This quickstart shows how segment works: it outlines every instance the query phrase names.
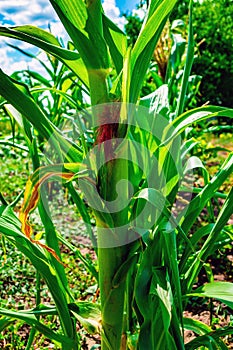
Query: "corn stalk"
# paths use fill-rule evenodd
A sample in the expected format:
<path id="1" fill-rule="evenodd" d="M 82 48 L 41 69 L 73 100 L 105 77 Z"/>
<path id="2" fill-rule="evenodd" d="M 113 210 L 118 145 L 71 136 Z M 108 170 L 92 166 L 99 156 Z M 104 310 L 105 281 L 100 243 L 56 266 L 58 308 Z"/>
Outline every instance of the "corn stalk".
<path id="1" fill-rule="evenodd" d="M 119 60 L 122 64 L 123 76 L 118 99 L 122 102 L 136 102 L 146 67 L 149 61 L 168 15 L 176 1 L 151 1 L 147 17 L 144 24 L 144 29 L 139 37 L 129 63 L 129 55 L 123 51 L 125 38 L 122 32 L 119 40 L 119 31 L 107 21 L 102 12 L 100 0 L 86 1 L 86 7 L 82 1 L 50 1 L 58 14 L 78 50 L 88 72 L 90 93 L 92 105 L 110 102 L 108 76 L 111 70 L 110 61 L 117 58 L 110 58 L 107 48 L 107 44 L 111 38 L 110 54 L 113 50 L 118 51 Z M 113 287 L 113 278 L 130 254 L 130 247 L 126 244 L 119 244 L 119 232 L 123 241 L 127 243 L 128 227 L 128 207 L 123 210 L 115 207 L 115 214 L 110 215 L 112 220 L 115 224 L 111 228 L 106 222 L 102 226 L 100 214 L 96 211 L 98 243 L 99 281 L 101 296 L 102 322 L 102 350 L 112 349 L 116 350 L 120 348 L 123 326 L 123 315 L 125 304 L 125 282 L 121 281 L 119 285 Z M 127 162 L 117 159 L 110 159 L 99 174 L 97 180 L 100 185 L 99 194 L 106 201 L 115 201 L 115 190 L 119 181 L 124 179 L 128 180 Z M 108 118 L 105 108 L 96 117 L 100 127 L 97 131 L 97 143 L 102 143 L 109 139 L 120 138 L 119 130 L 113 130 L 120 121 L 120 114 L 114 117 L 114 122 Z M 128 196 L 128 189 L 125 185 L 121 202 L 126 203 Z M 131 84 L 131 74 L 137 74 L 138 81 Z M 109 36 L 111 27 L 115 28 L 109 39 Z M 110 247 L 106 247 L 106 241 L 110 243 Z M 147 34 L 149 38 L 144 42 Z M 122 227 L 126 227 L 123 233 Z M 114 153 L 114 148 L 110 152 Z"/>

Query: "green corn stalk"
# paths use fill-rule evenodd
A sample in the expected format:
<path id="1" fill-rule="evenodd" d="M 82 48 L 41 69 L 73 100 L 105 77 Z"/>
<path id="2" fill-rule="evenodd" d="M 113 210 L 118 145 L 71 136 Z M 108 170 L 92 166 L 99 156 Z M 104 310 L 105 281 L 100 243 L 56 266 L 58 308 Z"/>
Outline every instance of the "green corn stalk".
<path id="1" fill-rule="evenodd" d="M 87 2 L 86 9 L 82 2 L 78 3 L 78 13 L 74 13 L 74 1 L 69 1 L 69 10 L 64 11 L 64 6 L 67 5 L 67 1 L 51 1 L 60 18 L 72 39 L 80 54 L 87 69 L 88 74 L 91 99 L 93 105 L 110 101 L 107 77 L 110 67 L 110 58 L 106 49 L 106 44 L 104 38 L 103 18 L 100 1 Z M 103 248 L 101 225 L 98 229 L 98 236 L 99 282 L 101 294 L 102 318 L 103 335 L 102 346 L 103 349 L 120 349 L 123 320 L 125 283 L 121 282 L 119 286 L 113 288 L 112 283 L 114 277 L 121 265 L 125 262 L 127 254 L 131 253 L 128 246 L 109 248 Z M 156 2 L 152 2 L 148 15 L 148 19 L 145 23 L 145 27 L 144 31 L 139 38 L 134 51 L 132 52 L 131 71 L 139 77 L 138 81 L 130 86 L 125 86 L 123 81 L 121 102 L 127 102 L 136 101 L 139 92 L 139 88 L 142 82 L 146 65 L 146 61 L 149 63 L 150 58 L 164 22 L 176 1 L 168 2 L 164 1 L 163 7 L 160 2 L 156 7 Z M 127 165 L 119 159 L 114 162 L 109 162 L 100 176 L 101 188 L 100 194 L 104 199 L 109 201 L 113 200 L 112 195 L 118 182 L 123 176 L 127 178 Z M 123 226 L 127 224 L 127 207 L 125 212 L 119 211 L 120 215 L 115 214 L 113 219 L 119 226 Z M 117 229 L 113 228 L 113 233 L 109 230 L 109 241 L 114 241 L 114 235 L 117 235 Z M 97 51 L 94 53 L 95 61 L 93 62 L 92 52 L 98 42 Z M 146 43 L 143 41 L 148 32 L 151 40 Z M 125 188 L 125 195 L 127 200 L 127 188 Z M 107 183 L 109 178 L 111 178 L 111 184 Z M 91 40 L 93 36 L 95 34 L 95 41 Z M 127 75 L 126 76 L 131 82 L 131 77 Z M 88 39 L 82 36 L 88 34 Z M 77 15 L 81 16 L 77 22 Z M 99 220 L 97 212 L 97 225 Z M 123 235 L 127 236 L 127 230 Z M 86 23 L 85 30 L 83 21 Z M 105 132 L 105 129 L 99 132 Z M 117 137 L 120 135 L 113 135 Z"/>

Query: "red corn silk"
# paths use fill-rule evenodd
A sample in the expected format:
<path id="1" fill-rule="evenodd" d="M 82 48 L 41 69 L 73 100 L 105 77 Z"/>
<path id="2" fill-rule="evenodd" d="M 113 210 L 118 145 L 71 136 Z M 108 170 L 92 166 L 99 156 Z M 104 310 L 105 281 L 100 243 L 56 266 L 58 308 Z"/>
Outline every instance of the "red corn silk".
<path id="1" fill-rule="evenodd" d="M 101 112 L 98 116 L 99 126 L 97 129 L 96 134 L 96 140 L 95 144 L 100 146 L 102 143 L 106 142 L 106 144 L 104 146 L 104 151 L 106 159 L 106 160 L 110 160 L 114 158 L 114 150 L 119 143 L 118 141 L 117 143 L 118 133 L 119 124 L 120 108 L 120 104 L 116 103 L 116 104 L 112 103 L 105 106 Z M 110 141 L 108 140 L 112 140 L 112 142 L 107 142 L 106 141 Z"/>

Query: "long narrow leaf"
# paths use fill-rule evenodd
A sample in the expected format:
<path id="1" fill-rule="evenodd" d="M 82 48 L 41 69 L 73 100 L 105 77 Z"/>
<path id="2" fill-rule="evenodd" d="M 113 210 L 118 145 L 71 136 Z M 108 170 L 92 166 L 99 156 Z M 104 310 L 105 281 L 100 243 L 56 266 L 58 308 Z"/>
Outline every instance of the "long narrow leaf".
<path id="1" fill-rule="evenodd" d="M 67 140 L 60 132 L 50 121 L 44 114 L 31 97 L 29 93 L 24 93 L 27 91 L 19 89 L 16 83 L 12 82 L 10 78 L 0 69 L 0 94 L 11 104 L 25 117 L 30 121 L 46 140 L 53 142 L 53 146 L 57 149 L 61 149 L 64 155 L 69 159 L 75 161 L 81 161 L 81 153 L 76 145 L 70 141 Z"/>
<path id="2" fill-rule="evenodd" d="M 185 99 L 190 75 L 194 58 L 194 40 L 193 36 L 192 17 L 192 0 L 190 1 L 189 12 L 189 20 L 188 41 L 188 45 L 185 65 L 182 80 L 181 87 L 178 99 L 177 104 L 175 115 L 178 116 L 182 113 L 183 113 L 184 109 Z"/>
<path id="3" fill-rule="evenodd" d="M 5 316 L 10 317 L 11 321 L 16 319 L 24 321 L 26 323 L 32 327 L 33 327 L 38 331 L 43 334 L 48 338 L 52 340 L 54 340 L 62 344 L 65 344 L 71 348 L 75 345 L 72 339 L 68 337 L 62 335 L 55 332 L 50 328 L 46 326 L 37 320 L 36 316 L 26 312 L 21 312 L 13 311 L 1 308 L 0 309 L 0 315 L 4 315 Z"/>
<path id="4" fill-rule="evenodd" d="M 22 233 L 20 229 L 21 225 L 20 221 L 18 220 L 10 207 L 4 207 L 4 206 L 0 208 L 0 232 L 13 244 L 26 256 L 28 257 L 31 262 L 44 278 L 54 299 L 61 322 L 63 329 L 65 334 L 74 339 L 73 326 L 70 315 L 65 295 L 61 286 L 62 284 L 55 272 L 54 268 L 51 265 L 44 252 L 40 246 L 34 244 Z"/>
<path id="5" fill-rule="evenodd" d="M 63 24 L 80 54 L 88 70 L 96 70 L 102 73 L 104 75 L 109 72 L 109 58 L 105 41 L 104 41 L 98 21 L 99 11 L 95 12 L 97 18 L 91 18 L 89 9 L 82 0 L 50 0 L 51 3 L 61 20 Z M 93 5 L 96 1 L 92 1 Z"/>
<path id="6" fill-rule="evenodd" d="M 207 298 L 213 298 L 219 300 L 223 303 L 224 303 L 233 310 L 233 283 L 227 282 L 211 282 L 213 283 L 208 283 L 201 287 L 197 289 L 193 292 L 188 295 L 186 295 L 190 297 L 195 296 Z"/>
<path id="7" fill-rule="evenodd" d="M 85 67 L 78 53 L 73 51 L 62 48 L 57 39 L 49 32 L 37 27 L 30 25 L 23 25 L 25 26 L 9 27 L 10 28 L 0 26 L 0 35 L 10 37 L 8 38 L 18 39 L 29 43 L 38 47 L 42 49 L 48 53 L 56 57 L 60 60 L 78 76 L 87 87 L 89 86 L 88 75 Z"/>
<path id="8" fill-rule="evenodd" d="M 200 270 L 203 264 L 206 260 L 214 251 L 214 245 L 218 238 L 218 233 L 223 229 L 233 212 L 232 204 L 233 198 L 233 190 L 232 188 L 218 216 L 217 220 L 204 244 L 198 253 L 195 259 L 190 267 L 188 267 L 188 271 L 181 271 L 182 274 L 185 273 L 185 278 L 182 282 L 182 289 L 184 293 L 189 293 Z"/>
<path id="9" fill-rule="evenodd" d="M 219 338 L 224 337 L 228 335 L 233 334 L 233 327 L 227 327 L 225 328 L 221 328 L 198 337 L 191 341 L 185 345 L 185 350 L 191 350 L 200 349 L 200 347 L 205 346 L 210 349 L 212 349 L 210 347 L 211 345 L 215 345 L 215 349 L 227 350 L 226 344 L 225 346 L 224 343 L 219 340 Z"/>
<path id="10" fill-rule="evenodd" d="M 132 65 L 131 73 L 132 71 L 133 82 L 130 88 L 130 102 L 135 103 L 137 102 L 138 95 L 147 69 L 153 52 L 160 35 L 165 24 L 169 14 L 173 8 L 177 0 L 165 0 L 163 1 L 151 0 L 149 9 L 148 16 L 145 21 L 139 36 L 132 51 L 132 59 L 131 63 Z"/>
<path id="11" fill-rule="evenodd" d="M 206 106 L 202 107 L 199 107 L 191 110 L 184 113 L 178 117 L 171 123 L 166 127 L 164 134 L 164 139 L 163 144 L 167 144 L 174 138 L 181 134 L 187 127 L 192 125 L 193 123 L 202 121 L 203 120 L 207 120 L 210 118 L 224 117 L 233 118 L 233 109 L 227 109 L 223 107 L 213 106 Z"/>
<path id="12" fill-rule="evenodd" d="M 123 59 L 126 53 L 127 47 L 127 39 L 125 34 L 112 22 L 111 22 L 109 18 L 104 15 L 103 16 L 103 28 L 104 36 L 109 48 L 111 56 L 118 74 L 121 72 L 123 65 Z"/>
<path id="13" fill-rule="evenodd" d="M 185 215 L 181 213 L 179 216 L 180 223 L 184 231 L 187 233 L 206 204 L 223 183 L 230 175 L 233 171 L 233 153 L 231 153 L 222 165 L 219 171 L 211 180 L 193 200 L 188 204 L 187 212 L 185 207 Z"/>

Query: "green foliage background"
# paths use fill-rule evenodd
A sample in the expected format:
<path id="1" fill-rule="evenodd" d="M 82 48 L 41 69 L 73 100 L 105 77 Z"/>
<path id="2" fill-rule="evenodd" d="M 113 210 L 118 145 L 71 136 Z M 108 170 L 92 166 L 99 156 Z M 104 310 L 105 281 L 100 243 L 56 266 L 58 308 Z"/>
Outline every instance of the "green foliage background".
<path id="1" fill-rule="evenodd" d="M 233 59 L 233 0 L 205 0 L 200 2 L 194 1 L 193 20 L 193 27 L 196 34 L 195 38 L 198 51 L 197 50 L 191 74 L 203 76 L 200 88 L 200 93 L 198 99 L 198 106 L 210 101 L 210 104 L 221 105 L 228 107 L 233 107 L 233 67 L 232 63 Z M 140 28 L 141 22 L 138 17 L 129 14 L 125 17 L 129 20 L 125 28 L 130 43 L 134 43 Z M 189 0 L 184 0 L 177 3 L 170 17 L 171 22 L 176 19 L 182 19 L 187 23 L 188 19 L 188 15 L 187 11 Z"/>
<path id="2" fill-rule="evenodd" d="M 203 77 L 200 89 L 199 105 L 208 101 L 212 104 L 223 105 L 227 107 L 233 107 L 233 101 L 232 97 L 233 93 L 233 67 L 232 63 L 233 57 L 233 20 L 233 0 L 205 0 L 201 2 L 196 1 L 194 5 L 193 18 L 193 25 L 196 36 L 196 42 L 199 47 L 199 51 L 193 66 L 193 74 L 201 75 Z M 180 18 L 187 18 L 187 5 L 189 1 L 185 0 L 177 4 L 173 11 L 171 19 Z"/>
<path id="3" fill-rule="evenodd" d="M 232 63 L 233 59 L 233 4 L 233 0 L 221 0 L 219 1 L 207 0 L 195 6 L 194 15 L 194 30 L 197 34 L 196 39 L 197 43 L 203 42 L 199 47 L 199 53 L 194 63 L 193 69 L 194 73 L 198 74 L 203 76 L 201 87 L 201 97 L 200 102 L 202 103 L 209 100 L 211 104 L 223 105 L 227 107 L 233 107 L 233 67 Z"/>

